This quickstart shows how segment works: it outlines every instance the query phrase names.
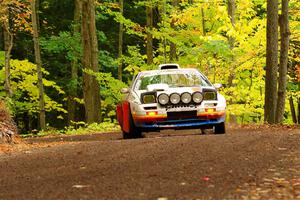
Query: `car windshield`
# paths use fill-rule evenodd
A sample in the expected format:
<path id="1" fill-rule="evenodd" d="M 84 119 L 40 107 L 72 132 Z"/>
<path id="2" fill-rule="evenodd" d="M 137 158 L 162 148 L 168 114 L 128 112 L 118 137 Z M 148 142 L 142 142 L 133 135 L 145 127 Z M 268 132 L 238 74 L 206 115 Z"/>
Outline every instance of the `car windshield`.
<path id="1" fill-rule="evenodd" d="M 190 71 L 176 72 L 176 73 L 173 72 L 171 73 L 148 74 L 142 75 L 138 78 L 140 79 L 137 81 L 136 89 L 141 90 L 145 90 L 147 89 L 147 85 L 156 84 L 167 84 L 170 88 L 181 87 L 185 87 L 206 86 L 211 86 L 211 84 L 201 73 L 197 73 Z"/>

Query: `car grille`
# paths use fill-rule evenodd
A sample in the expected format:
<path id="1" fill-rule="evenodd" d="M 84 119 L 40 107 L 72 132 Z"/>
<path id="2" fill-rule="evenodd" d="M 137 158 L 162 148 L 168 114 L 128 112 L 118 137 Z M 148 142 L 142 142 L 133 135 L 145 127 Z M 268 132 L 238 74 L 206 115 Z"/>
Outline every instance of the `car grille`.
<path id="1" fill-rule="evenodd" d="M 145 110 L 153 110 L 157 109 L 157 106 L 149 106 L 151 107 L 147 106 L 149 107 L 144 107 Z"/>
<path id="2" fill-rule="evenodd" d="M 197 107 L 193 104 L 181 104 L 177 105 L 169 105 L 166 107 L 167 109 L 176 108 L 193 108 Z"/>
<path id="3" fill-rule="evenodd" d="M 196 118 L 197 116 L 197 111 L 184 111 L 182 112 L 167 112 L 167 119 L 170 120 L 176 120 L 185 119 Z"/>

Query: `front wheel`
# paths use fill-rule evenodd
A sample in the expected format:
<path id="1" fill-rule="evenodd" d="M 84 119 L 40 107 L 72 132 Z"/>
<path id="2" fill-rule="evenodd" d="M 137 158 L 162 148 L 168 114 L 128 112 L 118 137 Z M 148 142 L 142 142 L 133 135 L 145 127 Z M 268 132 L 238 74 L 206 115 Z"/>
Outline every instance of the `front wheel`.
<path id="1" fill-rule="evenodd" d="M 128 132 L 128 133 L 124 131 L 122 132 L 123 136 L 123 139 L 132 139 L 143 138 L 142 132 L 138 130 L 136 130 L 132 131 Z"/>
<path id="2" fill-rule="evenodd" d="M 130 129 L 129 127 L 129 132 L 127 132 L 123 131 L 123 139 L 132 139 L 141 138 L 143 137 L 142 133 L 135 125 L 133 121 L 133 119 L 131 113 L 129 113 L 129 123 Z"/>
<path id="3" fill-rule="evenodd" d="M 223 122 L 214 126 L 214 133 L 217 134 L 225 134 L 226 130 L 225 129 L 225 123 Z"/>

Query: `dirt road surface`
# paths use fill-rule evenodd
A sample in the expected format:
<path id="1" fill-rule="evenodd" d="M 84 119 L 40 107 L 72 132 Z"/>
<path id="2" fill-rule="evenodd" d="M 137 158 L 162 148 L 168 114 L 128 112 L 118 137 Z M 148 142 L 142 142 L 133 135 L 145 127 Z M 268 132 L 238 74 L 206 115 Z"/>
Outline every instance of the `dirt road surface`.
<path id="1" fill-rule="evenodd" d="M 98 134 L 84 136 L 56 137 L 26 140 L 30 144 L 46 144 L 39 148 L 34 147 L 7 153 L 0 153 L 0 199 L 155 199 L 159 200 L 186 199 L 300 199 L 300 128 L 278 128 L 259 128 L 254 130 L 250 129 L 241 129 L 229 130 L 227 134 L 221 135 L 215 135 L 211 134 L 203 135 L 196 131 L 170 131 L 146 135 L 144 139 L 123 140 L 120 133 Z"/>

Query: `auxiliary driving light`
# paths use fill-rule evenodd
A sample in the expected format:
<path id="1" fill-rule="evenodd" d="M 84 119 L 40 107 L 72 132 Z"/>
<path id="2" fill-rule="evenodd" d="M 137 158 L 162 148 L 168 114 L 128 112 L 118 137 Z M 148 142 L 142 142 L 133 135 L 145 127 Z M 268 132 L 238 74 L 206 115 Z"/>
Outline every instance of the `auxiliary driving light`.
<path id="1" fill-rule="evenodd" d="M 142 100 L 143 98 L 143 103 L 147 104 L 151 103 L 155 103 L 156 101 L 155 95 L 153 94 L 145 94 L 144 96 L 143 94 Z"/>
<path id="2" fill-rule="evenodd" d="M 190 93 L 186 92 L 182 94 L 181 95 L 181 101 L 186 104 L 190 103 L 192 99 L 192 95 Z"/>
<path id="3" fill-rule="evenodd" d="M 216 109 L 214 108 L 205 108 L 205 112 L 210 113 L 216 112 Z"/>
<path id="4" fill-rule="evenodd" d="M 159 95 L 158 98 L 158 102 L 162 105 L 166 105 L 169 101 L 169 96 L 167 94 L 163 93 Z"/>
<path id="5" fill-rule="evenodd" d="M 203 99 L 206 100 L 217 100 L 217 93 L 212 91 L 207 91 L 209 92 L 204 92 L 203 95 Z"/>
<path id="6" fill-rule="evenodd" d="M 192 97 L 193 101 L 197 104 L 201 103 L 203 99 L 203 96 L 201 92 L 196 92 L 194 93 L 193 93 Z"/>
<path id="7" fill-rule="evenodd" d="M 179 94 L 178 93 L 174 93 L 170 95 L 170 100 L 172 104 L 178 104 L 180 102 L 180 98 L 181 99 Z"/>
<path id="8" fill-rule="evenodd" d="M 156 111 L 149 111 L 151 112 L 146 112 L 146 115 L 151 116 L 155 116 L 159 113 Z"/>

